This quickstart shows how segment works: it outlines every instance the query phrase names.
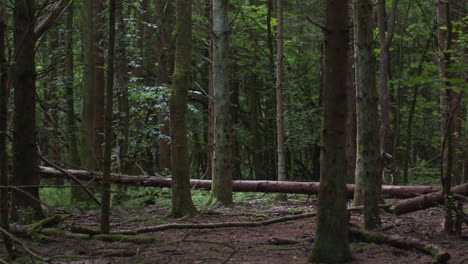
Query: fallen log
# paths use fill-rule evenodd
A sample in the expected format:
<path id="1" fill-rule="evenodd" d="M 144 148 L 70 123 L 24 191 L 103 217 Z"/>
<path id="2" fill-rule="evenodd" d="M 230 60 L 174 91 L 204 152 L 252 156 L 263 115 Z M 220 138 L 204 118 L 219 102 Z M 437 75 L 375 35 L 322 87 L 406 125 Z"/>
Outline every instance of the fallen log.
<path id="1" fill-rule="evenodd" d="M 395 215 L 400 215 L 416 211 L 421 210 L 440 205 L 444 203 L 442 192 L 436 192 L 412 198 L 398 201 L 394 204 L 393 209 Z M 451 191 L 453 194 L 464 195 L 464 196 L 468 195 L 468 183 L 464 183 L 466 184 L 459 185 L 452 188 Z"/>
<path id="2" fill-rule="evenodd" d="M 404 237 L 396 235 L 388 235 L 383 233 L 375 232 L 368 231 L 356 228 L 351 228 L 349 230 L 352 241 L 362 241 L 370 243 L 383 244 L 387 244 L 398 248 L 407 249 L 415 249 L 430 255 L 434 257 L 434 263 L 446 263 L 451 257 L 447 251 L 440 247 L 436 245 L 429 242 L 414 238 L 408 237 Z"/>
<path id="3" fill-rule="evenodd" d="M 305 194 L 311 195 L 319 192 L 319 182 L 301 182 L 279 181 L 259 181 L 241 180 L 239 181 L 233 181 L 233 192 L 251 192 Z M 137 186 L 158 187 L 171 187 L 171 178 L 158 176 L 132 176 L 115 174 L 111 174 L 111 180 L 113 184 L 117 184 Z M 441 188 L 434 186 L 401 186 L 383 185 L 382 192 L 384 196 L 393 198 L 404 199 L 431 193 L 438 192 Z M 102 180 L 102 173 L 83 170 L 64 170 L 68 173 L 81 180 Z M 40 167 L 40 175 L 45 178 L 56 177 L 66 177 L 61 171 L 48 167 Z M 211 189 L 211 180 L 190 179 L 190 184 L 192 188 Z M 348 197 L 352 197 L 354 192 L 354 184 L 348 184 L 346 188 Z"/>

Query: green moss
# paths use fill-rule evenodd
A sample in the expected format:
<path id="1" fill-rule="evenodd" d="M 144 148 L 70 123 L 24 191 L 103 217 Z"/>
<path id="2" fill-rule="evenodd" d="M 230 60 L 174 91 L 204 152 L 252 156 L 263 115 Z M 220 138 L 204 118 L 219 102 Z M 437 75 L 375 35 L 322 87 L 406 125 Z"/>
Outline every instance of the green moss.
<path id="1" fill-rule="evenodd" d="M 257 215 L 252 218 L 252 221 L 257 222 L 268 220 L 269 218 L 268 216 L 264 214 L 259 214 L 261 215 Z"/>
<path id="2" fill-rule="evenodd" d="M 268 249 L 290 249 L 294 247 L 294 245 L 269 245 L 265 247 Z"/>
<path id="3" fill-rule="evenodd" d="M 118 235 L 97 235 L 93 237 L 95 238 L 102 241 L 111 242 L 127 242 L 137 244 L 146 244 L 159 243 L 162 241 L 155 238 L 149 237 L 134 236 Z"/>

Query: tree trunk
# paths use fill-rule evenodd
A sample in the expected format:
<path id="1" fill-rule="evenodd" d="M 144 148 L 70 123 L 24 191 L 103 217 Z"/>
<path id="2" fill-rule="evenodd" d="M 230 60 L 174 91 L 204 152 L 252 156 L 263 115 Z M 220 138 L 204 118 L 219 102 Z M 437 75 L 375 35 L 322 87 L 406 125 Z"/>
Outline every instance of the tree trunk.
<path id="1" fill-rule="evenodd" d="M 94 15 L 94 1 L 90 0 L 83 0 L 83 17 L 82 21 L 83 47 L 83 61 L 84 65 L 83 78 L 82 112 L 81 137 L 81 166 L 84 168 L 92 169 L 94 164 L 93 152 L 94 136 L 95 94 L 94 85 L 95 87 L 95 46 L 94 25 L 93 21 Z"/>
<path id="2" fill-rule="evenodd" d="M 454 155 L 453 157 L 454 147 L 453 141 L 454 123 L 454 111 L 457 106 L 455 104 L 455 94 L 448 88 L 450 85 L 448 78 L 452 77 L 447 72 L 450 62 L 450 58 L 451 54 L 450 50 L 452 47 L 452 27 L 450 17 L 450 1 L 438 1 L 437 12 L 437 23 L 439 26 L 438 36 L 439 68 L 439 74 L 445 87 L 441 93 L 440 98 L 441 126 L 441 178 L 442 194 L 444 198 L 445 206 L 445 214 L 444 231 L 450 234 L 453 230 L 453 225 L 452 214 L 453 208 L 451 200 L 451 189 Z"/>
<path id="3" fill-rule="evenodd" d="M 355 29 L 357 50 L 357 64 L 358 77 L 357 92 L 357 147 L 356 183 L 363 182 L 363 201 L 357 196 L 355 196 L 355 204 L 359 205 L 363 202 L 364 206 L 365 224 L 365 229 L 374 229 L 380 225 L 380 221 L 378 204 L 380 199 L 379 193 L 377 188 L 379 173 L 379 151 L 377 118 L 377 103 L 373 59 L 373 51 L 372 42 L 373 38 L 372 15 L 372 3 L 368 0 L 355 0 L 354 24 L 357 25 Z M 359 193 L 358 190 L 355 194 Z"/>
<path id="4" fill-rule="evenodd" d="M 213 186 L 208 204 L 211 205 L 220 204 L 227 205 L 232 204 L 232 173 L 233 169 L 232 156 L 232 123 L 230 111 L 230 96 L 227 67 L 228 31 L 227 25 L 228 11 L 228 0 L 214 0 L 213 4 L 213 83 L 214 122 L 214 143 L 213 166 Z"/>
<path id="5" fill-rule="evenodd" d="M 356 101 L 356 86 L 355 84 L 357 80 L 353 71 L 353 59 L 348 59 L 347 75 L 348 81 L 346 84 L 347 92 L 347 114 L 346 125 L 347 129 L 346 138 L 346 151 L 347 163 L 346 178 L 346 182 L 350 184 L 355 182 L 356 162 L 357 144 L 356 140 L 357 134 L 357 124 Z M 353 45 L 351 41 L 348 53 L 349 58 L 353 58 Z M 353 19 L 350 19 L 349 22 L 350 29 L 352 28 Z M 352 38 L 353 34 L 352 30 L 349 31 L 349 38 Z M 350 8 L 350 12 L 352 12 L 352 8 Z"/>
<path id="6" fill-rule="evenodd" d="M 277 193 L 306 194 L 313 195 L 318 193 L 321 184 L 317 182 L 290 182 L 268 181 L 248 181 L 233 181 L 233 191 L 238 192 L 256 192 Z M 171 187 L 171 178 L 144 175 L 132 176 L 117 174 L 111 174 L 111 179 L 114 184 L 118 184 L 135 186 L 156 187 Z M 389 198 L 406 199 L 441 191 L 439 187 L 431 186 L 404 186 L 384 185 L 382 188 L 382 194 Z M 84 170 L 65 170 L 70 173 L 78 179 L 86 181 L 95 180 L 100 181 L 103 175 L 97 172 L 92 172 Z M 40 167 L 40 175 L 45 178 L 56 177 L 66 177 L 61 172 L 49 167 Z M 211 189 L 212 180 L 190 179 L 190 185 L 192 188 Z M 346 194 L 348 198 L 352 198 L 356 186 L 349 183 L 346 187 Z M 457 193 L 463 194 L 462 191 Z"/>
<path id="7" fill-rule="evenodd" d="M 333 263 L 349 261 L 352 257 L 349 246 L 346 204 L 346 186 L 345 182 L 346 172 L 346 144 L 347 90 L 343 83 L 347 83 L 348 74 L 347 73 L 349 44 L 348 27 L 348 0 L 328 0 L 326 4 L 326 23 L 325 28 L 329 31 L 325 32 L 325 69 L 323 97 L 322 145 L 320 178 L 322 187 L 319 192 L 319 196 L 316 233 L 317 239 L 308 258 L 309 262 L 320 262 Z"/>
<path id="8" fill-rule="evenodd" d="M 277 169 L 277 179 L 280 181 L 284 181 L 287 179 L 286 170 L 286 154 L 284 132 L 284 121 L 283 98 L 283 0 L 277 0 L 277 49 L 276 88 L 276 112 L 277 134 L 277 156 L 278 160 Z M 277 198 L 280 200 L 286 200 L 288 197 L 280 195 Z"/>
<path id="9" fill-rule="evenodd" d="M 380 83 L 380 97 L 381 119 L 382 119 L 379 133 L 380 155 L 382 154 L 380 171 L 383 171 L 384 162 L 383 158 L 386 150 L 390 125 L 390 113 L 389 96 L 388 85 L 390 66 L 390 47 L 394 34 L 395 22 L 398 0 L 393 0 L 392 5 L 391 12 L 388 18 L 388 32 L 387 29 L 386 1 L 379 1 L 377 14 L 380 45 L 380 61 L 379 65 L 380 73 L 379 71 Z"/>
<path id="10" fill-rule="evenodd" d="M 104 34 L 103 30 L 104 24 L 104 0 L 94 0 L 94 18 L 93 23 L 94 29 L 95 61 L 94 76 L 95 80 L 94 85 L 95 106 L 94 123 L 94 137 L 93 156 L 94 162 L 93 169 L 102 170 L 103 156 L 104 129 L 105 125 L 105 83 L 104 68 L 105 64 L 103 43 L 104 41 Z"/>
<path id="11" fill-rule="evenodd" d="M 181 217 L 196 214 L 196 209 L 193 204 L 190 191 L 189 180 L 189 170 L 186 114 L 187 110 L 187 104 L 188 90 L 191 85 L 192 29 L 192 14 L 191 1 L 181 0 L 176 0 L 176 43 L 175 66 L 173 77 L 173 85 L 170 103 L 171 129 L 171 160 L 173 165 L 172 178 L 172 217 Z"/>
<path id="12" fill-rule="evenodd" d="M 36 95 L 35 47 L 34 28 L 35 19 L 34 0 L 25 0 L 23 1 L 15 1 L 13 17 L 14 17 L 14 36 L 15 58 L 13 70 L 14 106 L 15 106 L 13 148 L 14 157 L 13 164 L 13 177 L 12 184 L 18 186 L 26 186 L 31 185 L 37 187 L 25 188 L 20 188 L 21 192 L 17 190 L 13 192 L 13 213 L 14 217 L 18 217 L 18 211 L 30 208 L 34 214 L 34 218 L 39 219 L 44 217 L 39 199 L 39 191 L 37 185 L 41 184 L 37 172 L 36 131 L 36 113 L 35 111 Z"/>
<path id="13" fill-rule="evenodd" d="M 213 64 L 211 63 L 213 60 L 213 36 L 211 33 L 207 47 L 209 61 L 208 65 L 208 112 L 207 117 L 208 121 L 207 138 L 207 164 L 205 174 L 210 178 L 212 178 L 213 172 L 213 166 L 214 142 L 214 114 L 213 91 Z M 205 0 L 207 1 L 205 5 L 206 15 L 209 22 L 208 25 L 211 30 L 213 26 L 212 0 Z"/>
<path id="14" fill-rule="evenodd" d="M 159 0 L 156 6 L 158 23 L 159 25 L 157 35 L 157 50 L 158 54 L 157 85 L 160 87 L 170 87 L 169 72 L 169 62 L 172 46 L 169 33 L 171 27 L 169 17 L 172 16 L 170 5 L 167 0 Z M 169 114 L 167 109 L 161 108 L 158 114 L 158 124 L 162 125 L 160 138 L 158 142 L 158 166 L 159 172 L 163 172 L 167 170 L 171 170 L 170 152 L 169 137 L 170 139 L 169 118 Z M 161 102 L 164 106 L 168 103 L 164 100 Z"/>
<path id="15" fill-rule="evenodd" d="M 105 103 L 105 130 L 104 137 L 103 178 L 103 182 L 102 187 L 103 187 L 101 207 L 101 232 L 104 234 L 110 234 L 110 207 L 111 197 L 110 193 L 111 189 L 111 166 L 112 158 L 111 160 L 112 148 L 112 131 L 113 109 L 113 98 L 114 76 L 114 68 L 115 40 L 116 0 L 109 0 L 109 25 L 107 69 L 107 79 Z"/>
<path id="16" fill-rule="evenodd" d="M 128 73 L 127 46 L 128 44 L 125 38 L 127 32 L 127 28 L 125 24 L 123 10 L 123 0 L 117 0 L 116 7 L 116 14 L 117 30 L 116 34 L 117 40 L 116 57 L 120 58 L 116 62 L 116 69 L 117 73 L 115 77 L 115 87 L 117 98 L 119 115 L 118 116 L 119 130 L 117 142 L 119 149 L 119 166 L 120 172 L 125 173 L 123 174 L 131 173 L 132 166 L 128 158 L 129 148 L 130 124 L 130 110 L 129 101 L 128 82 L 129 78 Z"/>
<path id="17" fill-rule="evenodd" d="M 80 155 L 81 167 L 89 169 L 93 169 L 95 164 L 94 153 L 94 142 L 95 131 L 94 127 L 95 115 L 95 38 L 94 29 L 95 31 L 94 21 L 94 1 L 90 0 L 83 0 L 82 36 L 83 60 L 84 65 L 83 76 L 82 101 L 81 132 L 81 151 Z M 81 187 L 72 187 L 72 199 L 79 200 L 84 200 L 88 199 L 88 195 L 83 191 Z"/>
<path id="18" fill-rule="evenodd" d="M 65 68 L 66 82 L 65 89 L 66 111 L 66 129 L 67 133 L 68 153 L 68 162 L 73 166 L 79 166 L 80 164 L 77 142 L 76 130 L 77 130 L 75 114 L 74 109 L 74 74 L 73 39 L 73 33 L 74 29 L 73 26 L 74 6 L 73 4 L 69 6 L 66 18 L 66 34 L 65 38 L 66 44 L 65 51 L 67 58 Z"/>
<path id="19" fill-rule="evenodd" d="M 7 38 L 8 21 L 6 1 L 0 5 L 0 186 L 5 186 L 9 185 L 8 156 L 7 152 L 8 110 L 9 93 L 8 82 L 8 77 L 9 67 L 6 58 L 6 42 Z M 9 232 L 9 219 L 10 211 L 9 194 L 10 190 L 7 188 L 0 188 L 0 212 L 1 216 L 0 221 L 0 226 Z M 13 245 L 9 237 L 4 234 L 3 237 L 3 241 L 10 258 L 13 257 Z"/>

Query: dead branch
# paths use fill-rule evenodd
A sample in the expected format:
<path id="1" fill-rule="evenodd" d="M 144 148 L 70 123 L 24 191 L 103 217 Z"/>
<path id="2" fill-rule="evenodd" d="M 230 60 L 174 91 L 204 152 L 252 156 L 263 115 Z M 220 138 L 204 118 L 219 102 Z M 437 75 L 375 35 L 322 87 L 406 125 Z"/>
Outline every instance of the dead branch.
<path id="1" fill-rule="evenodd" d="M 78 184 L 82 186 L 82 187 L 85 191 L 92 199 L 94 201 L 100 206 L 101 206 L 101 203 L 100 202 L 89 189 L 87 186 L 86 186 L 71 173 L 63 169 L 51 162 L 46 159 L 41 155 L 39 155 L 40 159 L 45 163 L 61 173 L 74 181 Z"/>

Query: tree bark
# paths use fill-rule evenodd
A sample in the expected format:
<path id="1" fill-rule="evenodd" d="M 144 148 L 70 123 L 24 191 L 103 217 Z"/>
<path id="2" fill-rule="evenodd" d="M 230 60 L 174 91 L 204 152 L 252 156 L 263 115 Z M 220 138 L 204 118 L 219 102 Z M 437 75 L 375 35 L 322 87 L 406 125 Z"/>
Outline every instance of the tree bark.
<path id="1" fill-rule="evenodd" d="M 176 0 L 176 43 L 175 66 L 173 77 L 173 85 L 170 103 L 171 129 L 171 160 L 173 165 L 172 178 L 172 217 L 181 217 L 196 214 L 196 209 L 193 204 L 189 184 L 189 167 L 186 117 L 188 90 L 191 85 L 192 29 L 192 14 L 191 1 L 181 0 Z"/>
<path id="2" fill-rule="evenodd" d="M 308 262 L 322 262 L 329 263 L 346 262 L 352 258 L 348 239 L 348 218 L 346 208 L 346 186 L 345 182 L 346 172 L 346 144 L 347 92 L 346 85 L 348 76 L 347 72 L 349 44 L 348 25 L 348 0 L 327 0 L 326 5 L 326 22 L 325 27 L 328 31 L 325 35 L 325 69 L 323 98 L 322 143 L 320 181 L 322 187 L 319 192 L 318 201 L 317 226 L 316 233 L 317 238 L 311 252 L 308 257 Z"/>
<path id="3" fill-rule="evenodd" d="M 36 79 L 35 62 L 35 41 L 33 37 L 34 33 L 35 13 L 35 0 L 25 0 L 23 1 L 15 1 L 13 16 L 14 18 L 14 37 L 15 57 L 13 69 L 14 104 L 15 108 L 13 144 L 13 177 L 12 184 L 18 186 L 39 185 L 40 179 L 37 173 L 36 130 L 36 113 L 35 109 L 36 97 L 36 88 L 35 83 Z M 19 188 L 22 192 L 17 190 L 13 192 L 13 216 L 18 217 L 19 210 L 30 208 L 33 212 L 36 219 L 44 217 L 39 199 L 39 192 L 38 187 L 32 187 L 30 188 Z"/>
<path id="4" fill-rule="evenodd" d="M 278 160 L 277 171 L 277 179 L 280 181 L 285 181 L 287 176 L 286 173 L 286 151 L 285 147 L 284 124 L 283 95 L 283 0 L 277 0 L 277 55 L 276 78 L 276 112 L 277 134 L 277 155 Z M 286 197 L 279 196 L 280 200 L 285 200 Z"/>
<path id="5" fill-rule="evenodd" d="M 116 36 L 117 40 L 116 49 L 116 57 L 120 58 L 116 62 L 116 69 L 117 73 L 115 77 L 115 87 L 119 114 L 118 115 L 119 130 L 117 142 L 119 149 L 119 168 L 120 172 L 126 174 L 131 172 L 132 166 L 129 160 L 128 154 L 129 152 L 130 126 L 130 110 L 129 101 L 128 82 L 129 78 L 128 74 L 128 70 L 127 48 L 128 44 L 126 40 L 127 28 L 124 19 L 123 4 L 123 0 L 117 0 L 116 7 L 116 17 L 117 27 Z"/>
<path id="6" fill-rule="evenodd" d="M 375 76 L 372 41 L 373 37 L 372 16 L 372 3 L 368 0 L 354 0 L 355 9 L 354 12 L 354 17 L 357 51 L 357 78 L 358 82 L 357 87 L 357 147 L 357 152 L 356 181 L 357 185 L 363 187 L 363 197 L 356 196 L 361 192 L 355 192 L 355 205 L 359 205 L 364 204 L 365 225 L 366 229 L 374 229 L 380 225 L 380 220 L 378 204 L 380 195 L 377 188 L 379 173 L 379 152 L 377 116 L 377 105 L 378 101 L 376 97 Z"/>
<path id="7" fill-rule="evenodd" d="M 390 113 L 389 96 L 388 85 L 390 66 L 390 47 L 394 34 L 395 22 L 398 0 L 393 0 L 390 14 L 388 17 L 388 25 L 387 24 L 386 5 L 386 1 L 379 1 L 377 14 L 380 45 L 380 61 L 379 65 L 380 73 L 379 71 L 380 83 L 380 94 L 381 124 L 379 133 L 380 153 L 381 156 L 382 154 L 380 171 L 382 170 L 384 165 L 383 155 L 385 155 L 385 150 L 387 146 L 388 136 L 390 125 Z M 389 27 L 387 32 L 387 25 Z"/>
<path id="8" fill-rule="evenodd" d="M 90 0 L 83 0 L 82 21 L 82 36 L 83 62 L 84 66 L 83 73 L 82 103 L 81 130 L 81 146 L 80 155 L 81 167 L 90 169 L 94 168 L 95 163 L 94 154 L 94 143 L 95 131 L 94 127 L 95 115 L 95 64 L 95 36 L 94 32 L 95 28 L 93 20 L 94 20 L 94 1 Z M 87 194 L 79 187 L 72 187 L 72 199 L 80 201 L 88 198 Z"/>
<path id="9" fill-rule="evenodd" d="M 214 0 L 213 3 L 213 83 L 214 124 L 214 147 L 212 180 L 213 178 L 213 186 L 208 204 L 211 205 L 220 204 L 227 205 L 232 204 L 232 174 L 233 170 L 232 153 L 232 123 L 230 111 L 230 94 L 227 69 L 228 33 L 227 23 L 228 13 L 228 0 Z"/>
<path id="10" fill-rule="evenodd" d="M 95 50 L 94 59 L 95 57 L 94 92 L 95 100 L 94 126 L 93 169 L 102 170 L 103 162 L 103 145 L 104 141 L 105 117 L 105 78 L 104 69 L 105 63 L 103 42 L 104 44 L 104 35 L 103 28 L 105 24 L 104 21 L 104 0 L 94 0 L 94 17 L 93 21 L 94 31 L 94 40 Z"/>
<path id="11" fill-rule="evenodd" d="M 267 181 L 233 181 L 233 191 L 238 192 L 248 192 L 285 193 L 308 194 L 310 195 L 318 193 L 320 185 L 318 182 L 289 182 Z M 155 187 L 171 187 L 171 178 L 167 178 L 158 176 L 150 176 L 146 175 L 132 176 L 117 174 L 111 174 L 112 183 L 125 185 Z M 405 199 L 441 191 L 440 187 L 430 186 L 404 186 L 384 185 L 382 188 L 382 194 L 390 198 Z M 95 180 L 100 181 L 102 178 L 102 174 L 85 170 L 65 170 L 70 173 L 78 179 L 86 181 Z M 67 177 L 61 172 L 49 167 L 40 167 L 40 175 L 45 178 L 56 177 Z M 190 179 L 190 186 L 194 188 L 211 189 L 212 180 Z M 346 193 L 348 198 L 352 198 L 356 186 L 352 184 L 346 184 Z"/>
<path id="12" fill-rule="evenodd" d="M 112 131 L 113 109 L 114 70 L 115 41 L 116 7 L 116 0 L 109 0 L 109 7 L 108 51 L 107 64 L 107 79 L 105 103 L 105 126 L 104 137 L 103 176 L 103 182 L 102 187 L 103 187 L 101 207 L 101 230 L 103 234 L 110 234 L 110 223 L 111 181 L 111 169 L 112 157 L 111 159 L 112 151 Z"/>
<path id="13" fill-rule="evenodd" d="M 0 5 L 0 186 L 9 186 L 8 154 L 7 149 L 8 123 L 8 105 L 9 97 L 8 78 L 9 66 L 6 59 L 6 45 L 8 25 L 8 21 L 6 1 Z M 10 190 L 7 188 L 0 188 L 0 212 L 1 216 L 0 221 L 0 226 L 9 232 L 9 225 L 10 209 L 9 196 Z M 13 257 L 13 245 L 11 240 L 7 235 L 3 234 L 3 241 L 10 258 Z"/>
<path id="14" fill-rule="evenodd" d="M 169 61 L 172 48 L 172 45 L 169 34 L 171 30 L 170 20 L 169 17 L 173 15 L 171 12 L 171 4 L 166 0 L 159 0 L 156 7 L 157 13 L 157 21 L 159 25 L 157 35 L 158 68 L 157 71 L 157 85 L 166 89 L 170 87 L 169 68 Z M 171 171 L 170 148 L 169 140 L 170 136 L 169 121 L 169 114 L 167 109 L 161 108 L 158 114 L 158 124 L 162 126 L 160 133 L 161 135 L 158 141 L 158 166 L 159 172 L 163 172 L 167 170 Z M 163 99 L 162 104 L 166 106 L 167 101 Z"/>
<path id="15" fill-rule="evenodd" d="M 77 138 L 76 133 L 77 129 L 74 108 L 74 70 L 73 41 L 73 25 L 74 7 L 72 4 L 68 9 L 66 20 L 65 52 L 66 52 L 67 59 L 65 67 L 66 82 L 65 87 L 66 113 L 66 128 L 67 132 L 68 154 L 68 161 L 71 165 L 76 166 L 80 166 L 80 161 L 77 143 Z"/>
<path id="16" fill-rule="evenodd" d="M 93 21 L 94 15 L 94 5 L 92 0 L 83 0 L 82 36 L 83 40 L 83 61 L 84 65 L 83 78 L 82 112 L 81 137 L 81 167 L 90 169 L 93 168 L 94 160 L 93 155 L 94 133 L 95 97 L 94 84 L 95 86 L 95 46 L 94 25 Z"/>

